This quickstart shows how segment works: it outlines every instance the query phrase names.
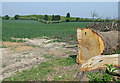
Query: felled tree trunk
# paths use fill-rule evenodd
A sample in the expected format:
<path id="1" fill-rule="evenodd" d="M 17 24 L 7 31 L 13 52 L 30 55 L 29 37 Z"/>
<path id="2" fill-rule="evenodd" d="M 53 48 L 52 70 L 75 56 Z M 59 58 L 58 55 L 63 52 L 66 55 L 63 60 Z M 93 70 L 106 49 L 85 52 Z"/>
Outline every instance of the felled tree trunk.
<path id="1" fill-rule="evenodd" d="M 107 54 L 113 53 L 117 50 L 119 50 L 120 48 L 116 48 L 120 46 L 120 41 L 118 40 L 119 38 L 118 34 L 119 36 L 119 31 L 110 31 L 108 32 L 99 32 L 101 36 L 104 41 L 105 48 L 102 54 L 109 55 Z"/>
<path id="2" fill-rule="evenodd" d="M 96 56 L 89 59 L 86 63 L 82 64 L 80 71 L 91 71 L 96 69 L 108 67 L 104 64 L 112 65 L 110 64 L 112 64 L 117 67 L 120 67 L 120 66 L 119 62 L 120 64 L 119 59 L 120 59 L 119 54 L 115 54 L 111 55 L 108 55 Z"/>
<path id="3" fill-rule="evenodd" d="M 88 72 L 93 72 L 93 73 L 97 72 L 102 73 L 107 73 L 103 70 L 108 67 L 106 65 L 106 64 L 110 65 L 113 64 L 115 68 L 119 68 L 118 70 L 114 71 L 114 75 L 117 76 L 119 76 L 120 75 L 120 60 L 119 62 L 120 56 L 118 54 L 114 54 L 112 55 L 108 55 L 96 56 L 89 59 L 86 63 L 82 64 L 80 71 L 78 72 L 76 76 L 76 80 L 81 81 L 88 81 L 88 78 L 85 78 L 88 76 Z"/>
<path id="4" fill-rule="evenodd" d="M 82 64 L 84 63 L 89 59 L 95 56 L 98 56 L 102 54 L 108 54 L 114 50 L 116 45 L 117 45 L 118 41 L 117 42 L 118 38 L 119 37 L 115 36 L 117 32 L 107 32 L 109 33 L 105 32 L 96 32 L 92 29 L 88 28 L 82 28 L 84 29 L 77 28 L 77 32 L 78 46 L 78 55 L 76 61 L 77 63 Z"/>

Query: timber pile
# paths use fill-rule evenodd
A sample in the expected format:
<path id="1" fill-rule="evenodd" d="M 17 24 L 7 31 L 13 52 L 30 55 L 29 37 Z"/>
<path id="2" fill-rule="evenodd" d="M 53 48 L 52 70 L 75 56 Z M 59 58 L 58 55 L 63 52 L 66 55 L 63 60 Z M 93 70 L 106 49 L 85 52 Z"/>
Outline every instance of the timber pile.
<path id="1" fill-rule="evenodd" d="M 111 21 L 113 22 L 103 22 L 105 23 L 101 22 L 102 23 L 95 22 L 89 25 L 86 26 L 90 27 L 95 30 L 103 32 L 115 30 L 118 31 L 118 27 L 120 27 L 119 22 Z"/>

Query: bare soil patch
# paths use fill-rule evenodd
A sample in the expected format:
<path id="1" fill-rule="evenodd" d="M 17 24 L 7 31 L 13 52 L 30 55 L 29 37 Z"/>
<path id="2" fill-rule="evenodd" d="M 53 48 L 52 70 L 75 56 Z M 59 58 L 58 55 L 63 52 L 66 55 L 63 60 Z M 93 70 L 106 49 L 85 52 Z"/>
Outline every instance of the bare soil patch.
<path id="1" fill-rule="evenodd" d="M 20 47 L 16 47 L 14 50 L 14 51 L 21 52 L 31 50 L 34 48 L 31 46 L 18 46 Z"/>
<path id="2" fill-rule="evenodd" d="M 56 57 L 67 57 L 72 54 L 77 55 L 77 47 L 74 47 L 74 46 L 71 48 L 66 48 L 67 46 L 71 46 L 67 43 L 61 42 L 53 42 L 49 43 L 49 41 L 54 41 L 52 40 L 40 39 L 34 38 L 36 39 L 26 39 L 28 38 L 24 39 L 23 40 L 27 41 L 23 43 L 11 42 L 2 42 L 2 46 L 6 46 L 6 48 L 0 48 L 2 51 L 2 69 L 3 67 L 2 77 L 5 78 L 15 74 L 16 71 L 20 71 L 28 69 L 30 69 L 30 68 L 39 64 L 42 62 L 49 60 L 50 59 L 48 59 L 42 56 L 46 55 L 44 54 L 50 55 L 54 55 Z"/>
<path id="3" fill-rule="evenodd" d="M 14 47 L 18 46 L 25 45 L 25 43 L 21 43 L 13 42 L 2 42 L 2 46 L 10 47 Z"/>

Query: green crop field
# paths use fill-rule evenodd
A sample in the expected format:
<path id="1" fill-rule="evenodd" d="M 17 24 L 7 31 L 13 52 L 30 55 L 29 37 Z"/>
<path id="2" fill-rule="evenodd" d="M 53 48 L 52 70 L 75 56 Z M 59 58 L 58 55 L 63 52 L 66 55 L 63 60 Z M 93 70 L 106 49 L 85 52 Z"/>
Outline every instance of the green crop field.
<path id="1" fill-rule="evenodd" d="M 85 26 L 89 23 L 87 22 L 69 22 L 65 23 L 67 22 L 52 24 L 44 24 L 40 22 L 29 20 L 3 20 L 2 23 L 2 40 L 5 41 L 11 41 L 11 37 L 16 38 L 33 38 L 47 36 L 49 38 L 56 38 L 61 40 L 62 41 L 67 41 L 76 40 L 76 28 L 82 28 L 87 27 Z"/>

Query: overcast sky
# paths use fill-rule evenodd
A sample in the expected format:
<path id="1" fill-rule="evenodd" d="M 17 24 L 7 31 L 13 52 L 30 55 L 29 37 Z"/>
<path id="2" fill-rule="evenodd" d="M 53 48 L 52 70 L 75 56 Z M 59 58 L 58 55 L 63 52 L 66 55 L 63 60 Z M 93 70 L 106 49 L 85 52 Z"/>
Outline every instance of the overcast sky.
<path id="1" fill-rule="evenodd" d="M 3 2 L 2 5 L 2 16 L 6 15 L 13 16 L 17 14 L 20 15 L 31 15 L 35 14 L 40 15 L 46 15 L 44 14 L 50 15 L 54 15 L 52 14 L 56 15 L 57 14 L 62 16 L 66 16 L 66 12 L 67 14 L 68 12 L 72 15 L 70 16 L 77 17 L 87 17 L 91 18 L 91 11 L 94 11 L 98 13 L 99 17 L 106 18 L 108 17 L 113 18 L 117 18 L 118 16 L 118 2 Z"/>

